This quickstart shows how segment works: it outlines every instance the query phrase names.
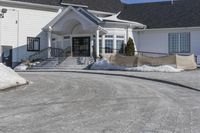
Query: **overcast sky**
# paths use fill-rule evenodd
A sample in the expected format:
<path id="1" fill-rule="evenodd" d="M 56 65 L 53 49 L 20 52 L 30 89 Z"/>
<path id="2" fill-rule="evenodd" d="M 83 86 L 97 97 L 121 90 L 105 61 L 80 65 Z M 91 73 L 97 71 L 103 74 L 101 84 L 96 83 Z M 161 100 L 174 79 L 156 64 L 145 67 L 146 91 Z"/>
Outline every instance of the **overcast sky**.
<path id="1" fill-rule="evenodd" d="M 163 1 L 168 1 L 166 0 L 122 0 L 123 2 L 130 3 L 141 3 L 150 2 Z"/>

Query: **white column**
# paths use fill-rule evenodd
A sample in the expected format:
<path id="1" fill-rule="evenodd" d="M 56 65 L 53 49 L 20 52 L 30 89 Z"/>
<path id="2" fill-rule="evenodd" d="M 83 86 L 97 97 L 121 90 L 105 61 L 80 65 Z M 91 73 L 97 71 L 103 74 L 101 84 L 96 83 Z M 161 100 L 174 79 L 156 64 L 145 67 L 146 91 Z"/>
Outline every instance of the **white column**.
<path id="1" fill-rule="evenodd" d="M 102 35 L 102 53 L 104 56 L 105 52 L 105 35 Z"/>
<path id="2" fill-rule="evenodd" d="M 99 29 L 97 29 L 96 34 L 96 57 L 99 57 Z"/>
<path id="3" fill-rule="evenodd" d="M 51 54 L 52 40 L 52 32 L 50 31 L 47 32 L 48 46 L 48 58 L 51 58 Z"/>
<path id="4" fill-rule="evenodd" d="M 93 51 L 94 53 L 93 48 L 94 44 L 93 35 L 91 35 L 90 38 L 90 55 L 92 58 L 93 55 Z"/>

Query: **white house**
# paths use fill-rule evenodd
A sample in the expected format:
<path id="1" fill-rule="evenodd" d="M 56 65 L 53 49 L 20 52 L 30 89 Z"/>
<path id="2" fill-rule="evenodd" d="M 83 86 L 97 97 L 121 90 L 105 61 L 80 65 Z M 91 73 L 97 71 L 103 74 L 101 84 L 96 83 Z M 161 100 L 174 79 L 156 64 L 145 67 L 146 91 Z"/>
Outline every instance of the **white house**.
<path id="1" fill-rule="evenodd" d="M 148 52 L 163 53 L 167 53 L 171 54 L 176 53 L 184 55 L 184 54 L 189 55 L 191 54 L 200 55 L 200 7 L 199 9 L 200 4 L 200 0 L 178 0 L 173 2 L 169 1 L 151 3 L 135 4 L 125 5 L 122 12 L 119 17 L 131 21 L 135 21 L 146 25 L 148 27 L 145 29 L 133 30 L 133 34 L 137 47 L 139 51 Z"/>
<path id="2" fill-rule="evenodd" d="M 172 17 L 168 16 L 167 20 L 163 20 L 164 18 L 157 16 L 156 13 L 164 16 L 168 15 L 165 11 L 174 16 L 181 13 L 178 21 L 181 17 L 185 18 L 185 15 L 191 15 L 190 9 L 189 11 L 182 10 L 190 13 L 184 14 L 176 9 L 178 6 L 178 10 L 183 5 L 190 3 L 189 0 L 183 0 L 184 2 L 177 1 L 173 5 L 169 2 L 164 2 L 145 4 L 140 4 L 126 5 L 120 2 L 120 0 L 71 0 L 40 0 L 0 0 L 0 45 L 1 61 L 5 63 L 9 66 L 14 66 L 23 60 L 28 58 L 36 53 L 46 53 L 44 57 L 48 58 L 56 56 L 53 50 L 62 51 L 67 50 L 71 56 L 94 56 L 98 56 L 101 54 L 110 54 L 119 52 L 129 37 L 133 38 L 137 46 L 137 51 L 164 53 L 184 53 L 188 54 L 195 53 L 196 55 L 200 54 L 199 37 L 200 30 L 198 27 L 200 23 L 198 23 L 199 19 L 195 20 L 190 19 L 191 21 L 195 21 L 193 26 L 189 20 L 182 25 Z M 177 23 L 177 25 L 171 25 L 164 23 L 159 23 L 160 19 L 165 22 Z M 160 10 L 165 13 L 156 12 Z"/>

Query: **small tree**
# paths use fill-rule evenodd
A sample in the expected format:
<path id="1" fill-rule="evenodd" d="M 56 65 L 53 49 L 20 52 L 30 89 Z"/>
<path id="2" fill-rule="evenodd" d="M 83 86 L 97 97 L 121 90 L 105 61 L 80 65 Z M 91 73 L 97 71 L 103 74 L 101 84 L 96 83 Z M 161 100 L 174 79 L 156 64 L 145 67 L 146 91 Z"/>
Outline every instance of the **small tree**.
<path id="1" fill-rule="evenodd" d="M 133 40 L 134 39 L 129 38 L 127 44 L 125 48 L 125 54 L 128 56 L 134 56 L 135 54 L 135 46 Z"/>

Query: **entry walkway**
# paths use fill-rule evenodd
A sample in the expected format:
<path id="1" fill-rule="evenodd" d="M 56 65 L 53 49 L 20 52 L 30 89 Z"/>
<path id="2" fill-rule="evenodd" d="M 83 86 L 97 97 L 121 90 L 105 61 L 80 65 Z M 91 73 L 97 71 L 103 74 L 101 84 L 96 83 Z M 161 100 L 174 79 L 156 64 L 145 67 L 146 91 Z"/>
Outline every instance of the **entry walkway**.
<path id="1" fill-rule="evenodd" d="M 65 59 L 64 60 L 59 58 L 56 58 L 48 59 L 36 65 L 29 69 L 32 69 L 30 70 L 35 69 L 43 70 L 46 69 L 52 69 L 58 71 L 60 71 L 57 69 L 66 70 L 81 70 L 85 68 L 92 62 L 93 62 L 93 59 L 89 57 L 69 57 Z"/>
<path id="2" fill-rule="evenodd" d="M 30 70 L 26 72 L 38 72 L 36 71 L 43 72 L 47 72 L 45 71 L 52 72 L 68 72 L 81 73 L 100 74 L 108 75 L 123 76 L 137 78 L 149 80 L 154 80 L 154 81 L 166 83 L 175 85 L 185 87 L 189 89 L 198 90 L 200 91 L 200 71 L 199 69 L 192 71 L 188 71 L 177 73 L 169 73 L 151 72 L 137 72 L 119 71 L 110 71 L 84 70 L 63 69 L 47 69 L 49 70 L 43 69 L 39 69 L 35 70 Z"/>

